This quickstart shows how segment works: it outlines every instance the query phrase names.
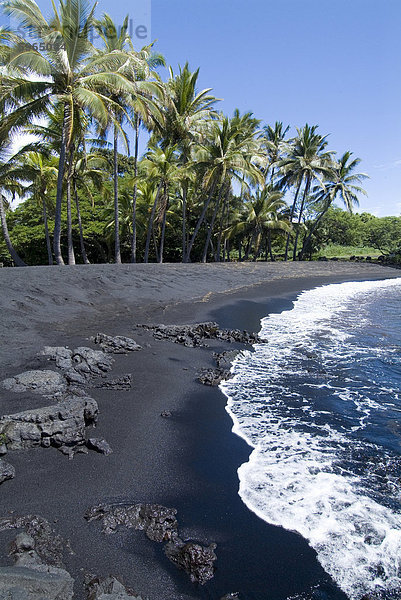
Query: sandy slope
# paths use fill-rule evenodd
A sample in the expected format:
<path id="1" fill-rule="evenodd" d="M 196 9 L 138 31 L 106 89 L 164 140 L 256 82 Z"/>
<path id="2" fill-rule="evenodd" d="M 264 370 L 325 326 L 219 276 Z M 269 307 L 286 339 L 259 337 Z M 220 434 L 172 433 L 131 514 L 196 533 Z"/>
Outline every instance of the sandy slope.
<path id="1" fill-rule="evenodd" d="M 210 300 L 215 294 L 238 290 L 247 286 L 290 278 L 324 277 L 367 278 L 398 276 L 399 271 L 370 264 L 363 264 L 332 262 L 324 263 L 305 263 L 276 263 L 184 264 L 93 265 L 83 265 L 71 267 L 37 267 L 0 269 L 0 373 L 5 369 L 13 368 L 30 358 L 46 343 L 53 343 L 58 336 L 74 332 L 77 323 L 82 327 L 83 319 L 87 319 L 88 327 L 103 320 L 136 314 L 150 308 L 163 307 L 179 302 L 194 299 Z"/>

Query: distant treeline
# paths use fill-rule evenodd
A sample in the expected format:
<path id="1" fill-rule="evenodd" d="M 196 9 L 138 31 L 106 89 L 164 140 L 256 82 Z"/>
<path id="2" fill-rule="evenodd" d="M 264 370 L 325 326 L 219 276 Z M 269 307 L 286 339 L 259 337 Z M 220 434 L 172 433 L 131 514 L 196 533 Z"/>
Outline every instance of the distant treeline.
<path id="1" fill-rule="evenodd" d="M 48 22 L 34 1 L 7 0 L 2 8 L 20 26 L 14 31 L 3 28 L 0 33 L 0 213 L 4 242 L 0 246 L 0 259 L 5 265 L 156 261 L 300 260 L 309 258 L 328 243 L 367 245 L 387 254 L 400 248 L 399 219 L 376 219 L 370 215 L 352 215 L 367 175 L 357 171 L 360 161 L 349 150 L 338 157 L 316 125 L 305 125 L 292 132 L 280 122 L 265 125 L 251 113 L 226 115 L 218 110 L 218 102 L 209 89 L 197 89 L 199 70 L 192 71 L 187 63 L 163 80 L 158 71 L 166 65 L 164 57 L 155 52 L 152 45 L 136 50 L 129 35 L 128 17 L 120 28 L 106 13 L 98 20 L 88 0 L 65 0 L 53 6 L 54 15 Z M 10 157 L 10 139 L 15 133 L 33 135 L 35 140 Z M 139 137 L 146 135 L 147 149 L 139 156 Z M 99 47 L 91 45 L 93 29 L 98 33 Z M 31 43 L 20 34 L 21 29 L 29 28 Z M 22 202 L 13 210 L 11 200 L 17 196 Z M 339 201 L 346 211 L 333 208 Z"/>

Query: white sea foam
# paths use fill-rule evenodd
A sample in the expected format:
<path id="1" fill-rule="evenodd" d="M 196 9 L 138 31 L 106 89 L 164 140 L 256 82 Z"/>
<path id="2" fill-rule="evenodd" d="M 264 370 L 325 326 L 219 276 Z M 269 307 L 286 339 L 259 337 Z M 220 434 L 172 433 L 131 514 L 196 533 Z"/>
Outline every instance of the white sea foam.
<path id="1" fill-rule="evenodd" d="M 336 284 L 301 293 L 291 310 L 264 318 L 260 335 L 267 343 L 255 345 L 253 352 L 243 352 L 234 362 L 232 369 L 235 377 L 221 386 L 228 399 L 227 409 L 234 422 L 233 431 L 243 438 L 254 448 L 247 463 L 243 464 L 238 471 L 240 482 L 239 494 L 248 507 L 267 522 L 295 531 L 304 536 L 315 550 L 323 567 L 352 600 L 359 600 L 365 593 L 401 590 L 401 514 L 383 504 L 364 487 L 370 470 L 362 475 L 340 462 L 343 457 L 367 448 L 369 444 L 358 441 L 352 433 L 367 427 L 372 413 L 383 414 L 395 403 L 376 401 L 382 390 L 376 390 L 375 398 L 371 397 L 369 384 L 353 387 L 352 360 L 363 361 L 369 349 L 357 345 L 357 331 L 368 324 L 364 316 L 355 324 L 355 307 L 379 298 L 386 290 L 401 289 L 400 278 L 382 281 Z M 344 407 L 341 415 L 337 415 L 327 406 L 318 408 L 312 397 L 317 393 L 328 393 Z M 333 371 L 340 364 L 345 374 L 350 371 L 348 388 L 339 387 Z M 395 483 L 391 482 L 395 496 L 400 496 Z M 324 381 L 311 381 L 315 376 L 323 377 Z"/>

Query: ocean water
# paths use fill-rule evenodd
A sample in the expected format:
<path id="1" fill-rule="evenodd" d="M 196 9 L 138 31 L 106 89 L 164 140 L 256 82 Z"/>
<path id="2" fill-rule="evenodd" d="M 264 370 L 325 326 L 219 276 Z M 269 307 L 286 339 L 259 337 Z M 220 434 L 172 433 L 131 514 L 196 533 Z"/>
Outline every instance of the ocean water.
<path id="1" fill-rule="evenodd" d="M 232 367 L 234 378 L 222 384 L 222 389 L 228 398 L 227 409 L 234 422 L 233 431 L 246 440 L 253 449 L 248 462 L 239 467 L 239 493 L 247 507 L 267 522 L 300 533 L 315 550 L 322 566 L 351 600 L 360 600 L 365 594 L 385 600 L 401 599 L 401 279 L 327 285 L 300 294 L 292 309 L 263 318 L 260 335 L 265 342 L 239 355 Z M 309 598 L 308 590 L 301 590 L 293 599 Z"/>

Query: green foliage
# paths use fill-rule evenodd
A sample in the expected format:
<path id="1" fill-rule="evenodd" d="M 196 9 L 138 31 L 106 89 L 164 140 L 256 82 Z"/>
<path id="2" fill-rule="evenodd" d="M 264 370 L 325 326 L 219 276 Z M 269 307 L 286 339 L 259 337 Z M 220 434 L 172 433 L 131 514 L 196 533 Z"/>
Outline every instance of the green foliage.
<path id="1" fill-rule="evenodd" d="M 333 244 L 329 244 L 320 250 L 316 255 L 316 257 L 324 256 L 328 258 L 336 257 L 341 258 L 349 258 L 353 256 L 358 257 L 365 257 L 369 256 L 372 258 L 377 258 L 380 254 L 377 249 L 367 246 L 345 246 Z"/>
<path id="2" fill-rule="evenodd" d="M 0 38 L 0 145 L 3 150 L 13 132 L 33 133 L 41 139 L 0 165 L 0 191 L 5 198 L 17 193 L 25 200 L 13 212 L 6 207 L 2 227 L 7 246 L 0 240 L 0 261 L 10 265 L 9 252 L 15 263 L 44 264 L 55 259 L 60 265 L 67 254 L 70 263 L 83 261 L 100 262 L 139 260 L 222 260 L 237 254 L 239 259 L 273 257 L 300 259 L 315 252 L 335 252 L 338 256 L 373 250 L 397 257 L 401 246 L 400 217 L 377 218 L 367 214 L 350 214 L 364 190 L 361 185 L 367 175 L 355 172 L 361 160 L 348 151 L 336 158 L 336 151 L 328 149 L 328 136 L 319 134 L 317 125 L 303 125 L 292 139 L 282 122 L 264 126 L 251 112 L 241 114 L 237 108 L 231 118 L 216 111 L 211 88 L 198 91 L 199 68 L 192 72 L 187 63 L 175 73 L 170 69 L 165 83 L 153 70 L 164 63 L 164 57 L 153 52 L 153 44 L 136 51 L 128 35 L 128 19 L 119 29 L 106 13 L 97 21 L 90 0 L 62 0 L 53 3 L 53 19 L 49 23 L 33 1 L 7 0 L 3 6 L 5 12 L 31 28 L 43 45 L 34 46 L 24 42 L 16 32 L 3 32 Z M 145 128 L 151 136 L 144 157 L 138 157 L 138 135 Z M 88 32 L 93 25 L 101 36 L 101 49 L 90 44 Z M 47 254 L 45 224 L 47 214 L 49 237 L 54 237 L 54 256 Z M 129 127 L 135 132 L 134 156 L 129 156 Z M 124 141 L 127 154 L 116 153 L 119 140 Z M 67 222 L 66 196 L 71 199 L 71 213 Z M 334 207 L 339 199 L 349 212 Z M 113 132 L 113 150 L 106 139 Z M 35 125 L 39 116 L 46 120 L 40 125 Z M 284 200 L 291 196 L 291 208 Z"/>
<path id="3" fill-rule="evenodd" d="M 339 208 L 329 208 L 312 238 L 313 249 L 317 256 L 337 257 L 356 256 L 377 256 L 381 254 L 387 255 L 396 254 L 401 247 L 401 217 L 376 217 L 368 213 L 352 214 Z"/>
<path id="4" fill-rule="evenodd" d="M 399 252 L 401 248 L 401 217 L 372 217 L 368 219 L 365 225 L 365 241 L 378 250 L 383 254 L 389 254 Z"/>
<path id="5" fill-rule="evenodd" d="M 324 245 L 333 244 L 344 246 L 363 246 L 365 239 L 364 223 L 361 219 L 359 214 L 353 214 L 338 208 L 330 208 L 324 217 L 317 235 L 320 243 Z"/>

